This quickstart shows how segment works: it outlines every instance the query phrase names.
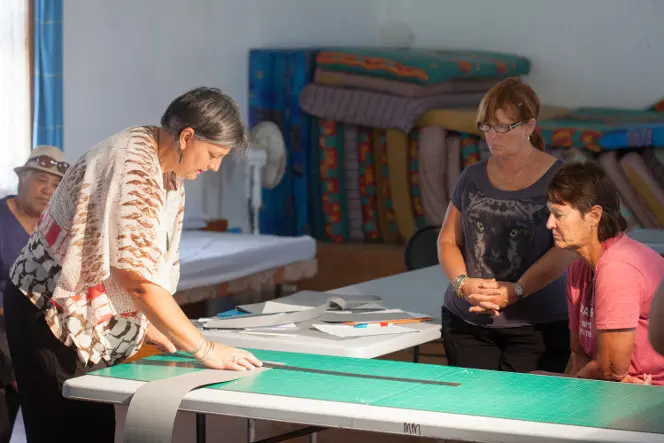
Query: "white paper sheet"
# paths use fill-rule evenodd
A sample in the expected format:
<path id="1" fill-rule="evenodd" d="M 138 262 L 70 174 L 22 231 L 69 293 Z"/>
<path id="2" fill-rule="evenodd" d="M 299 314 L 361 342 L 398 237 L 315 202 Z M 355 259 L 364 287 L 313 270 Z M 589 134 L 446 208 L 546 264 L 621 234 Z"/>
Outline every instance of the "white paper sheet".
<path id="1" fill-rule="evenodd" d="M 403 326 L 393 325 L 378 327 L 356 328 L 350 325 L 338 324 L 329 324 L 321 323 L 319 324 L 312 324 L 313 327 L 322 332 L 342 338 L 361 337 L 369 336 L 386 335 L 409 333 L 418 332 L 417 330 L 411 329 Z"/>

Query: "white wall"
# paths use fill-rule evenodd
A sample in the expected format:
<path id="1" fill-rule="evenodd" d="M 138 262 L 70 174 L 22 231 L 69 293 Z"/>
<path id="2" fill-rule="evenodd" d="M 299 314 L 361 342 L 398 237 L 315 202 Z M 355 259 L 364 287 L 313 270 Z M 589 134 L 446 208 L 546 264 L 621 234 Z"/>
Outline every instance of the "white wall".
<path id="1" fill-rule="evenodd" d="M 237 0 L 218 1 L 144 0 L 64 0 L 64 140 L 66 157 L 72 161 L 102 139 L 128 126 L 144 124 L 157 124 L 169 101 L 189 89 L 201 85 L 218 87 L 237 98 L 246 115 L 248 47 L 258 46 L 258 16 L 254 10 L 255 3 Z M 243 189 L 243 170 L 228 163 L 219 174 L 208 173 L 195 182 L 187 182 L 187 209 L 207 209 L 213 217 L 219 215 L 219 205 L 224 202 L 224 214 L 230 215 L 232 225 L 246 224 L 246 202 L 238 197 Z"/>
<path id="2" fill-rule="evenodd" d="M 478 0 L 261 0 L 65 0 L 64 23 L 65 153 L 71 161 L 101 139 L 128 125 L 156 123 L 169 101 L 182 91 L 203 84 L 222 88 L 236 97 L 247 112 L 247 50 L 258 46 L 378 45 L 381 25 L 389 21 L 401 22 L 412 30 L 417 47 L 482 49 L 515 53 L 530 57 L 534 66 L 529 80 L 545 104 L 569 106 L 589 106 L 644 107 L 664 96 L 661 74 L 664 70 L 664 0 L 555 0 L 505 0 L 498 2 Z M 188 185 L 188 209 L 207 208 L 211 215 L 228 217 L 232 225 L 247 226 L 246 203 L 242 196 L 243 173 L 227 163 L 220 174 L 209 174 Z"/>
<path id="3" fill-rule="evenodd" d="M 510 0 L 496 1 L 474 0 L 376 0 L 379 9 L 391 9 L 402 16 L 415 33 L 415 46 L 430 47 L 482 49 L 515 53 L 529 57 L 534 65 L 529 80 L 544 103 L 566 106 L 646 107 L 664 96 L 664 85 L 661 74 L 664 70 L 664 2 L 660 0 Z"/>

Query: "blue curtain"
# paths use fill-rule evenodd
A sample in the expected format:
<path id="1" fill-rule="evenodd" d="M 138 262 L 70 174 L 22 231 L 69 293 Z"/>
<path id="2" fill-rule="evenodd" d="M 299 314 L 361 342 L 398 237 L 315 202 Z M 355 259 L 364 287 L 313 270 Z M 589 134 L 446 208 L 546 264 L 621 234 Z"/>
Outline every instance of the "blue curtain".
<path id="1" fill-rule="evenodd" d="M 34 0 L 34 108 L 33 131 L 33 147 L 44 144 L 53 145 L 63 149 L 63 67 L 62 31 L 63 0 Z"/>
<path id="2" fill-rule="evenodd" d="M 287 169 L 281 182 L 273 189 L 262 189 L 262 205 L 259 215 L 260 233 L 284 236 L 296 236 L 311 233 L 309 203 L 309 168 L 316 165 L 309 165 L 311 117 L 302 111 L 299 105 L 299 97 L 302 90 L 313 78 L 317 49 L 275 49 L 251 49 L 249 59 L 249 122 L 250 128 L 263 121 L 272 121 L 280 127 L 287 147 Z"/>

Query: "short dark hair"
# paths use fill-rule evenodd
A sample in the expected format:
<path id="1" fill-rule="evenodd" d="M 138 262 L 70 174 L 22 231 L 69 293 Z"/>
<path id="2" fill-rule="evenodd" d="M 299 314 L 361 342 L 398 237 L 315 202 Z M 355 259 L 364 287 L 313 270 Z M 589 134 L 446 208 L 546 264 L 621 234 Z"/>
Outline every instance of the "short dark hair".
<path id="1" fill-rule="evenodd" d="M 568 204 L 585 215 L 594 205 L 602 206 L 602 215 L 598 228 L 598 238 L 602 242 L 617 235 L 626 229 L 627 223 L 620 211 L 620 197 L 617 189 L 597 163 L 593 162 L 571 162 L 562 166 L 553 176 L 548 185 L 548 201 L 555 204 Z"/>
<path id="2" fill-rule="evenodd" d="M 198 87 L 187 92 L 172 101 L 161 118 L 161 125 L 175 138 L 179 137 L 182 131 L 188 127 L 194 129 L 196 137 L 203 139 L 210 142 L 230 147 L 241 155 L 245 152 L 248 146 L 248 138 L 246 128 L 242 121 L 240 107 L 234 99 L 216 88 L 204 87 Z"/>

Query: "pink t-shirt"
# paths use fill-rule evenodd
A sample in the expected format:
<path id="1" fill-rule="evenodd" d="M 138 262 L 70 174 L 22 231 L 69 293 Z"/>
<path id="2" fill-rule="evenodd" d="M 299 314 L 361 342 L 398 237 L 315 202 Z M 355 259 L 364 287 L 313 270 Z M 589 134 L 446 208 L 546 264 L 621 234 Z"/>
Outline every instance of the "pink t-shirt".
<path id="1" fill-rule="evenodd" d="M 586 354 L 594 359 L 596 355 L 596 330 L 635 329 L 635 341 L 628 375 L 641 376 L 645 373 L 652 374 L 652 384 L 664 385 L 664 357 L 659 355 L 651 346 L 648 339 L 648 328 L 652 298 L 664 275 L 664 258 L 650 248 L 630 238 L 625 233 L 605 241 L 595 272 L 594 286 L 592 280 L 593 274 L 589 265 L 583 260 L 577 260 L 568 267 L 567 288 L 570 330 L 578 332 L 579 341 Z"/>

